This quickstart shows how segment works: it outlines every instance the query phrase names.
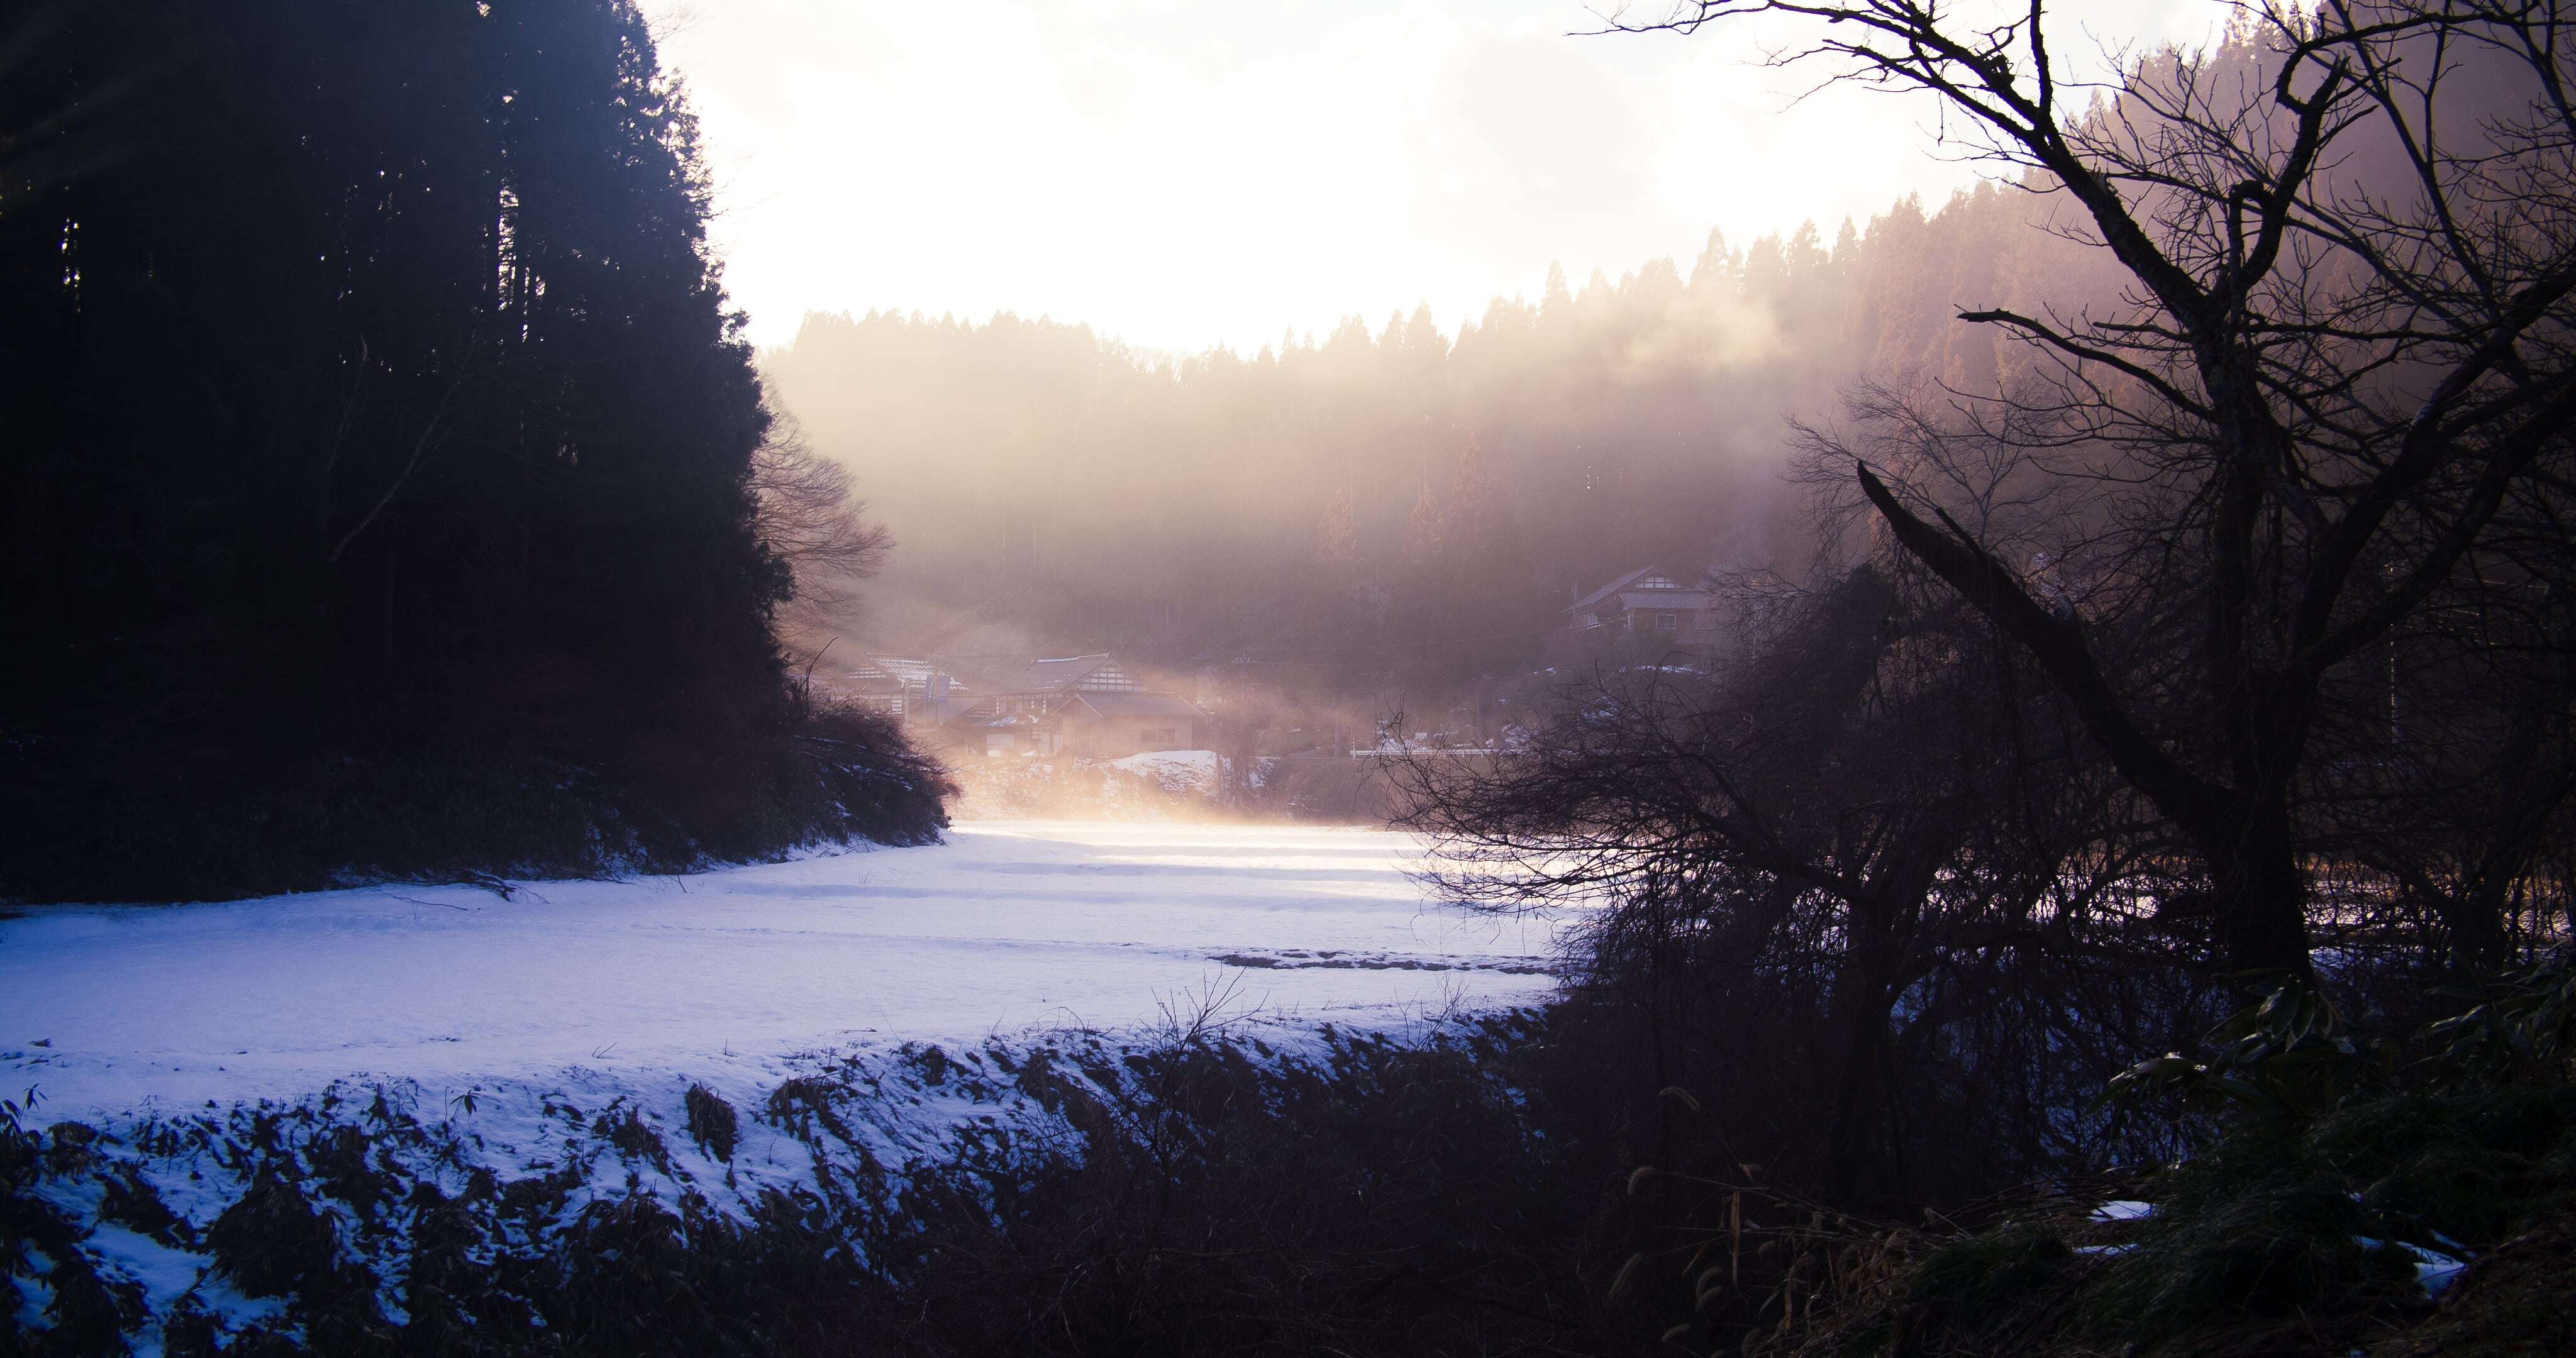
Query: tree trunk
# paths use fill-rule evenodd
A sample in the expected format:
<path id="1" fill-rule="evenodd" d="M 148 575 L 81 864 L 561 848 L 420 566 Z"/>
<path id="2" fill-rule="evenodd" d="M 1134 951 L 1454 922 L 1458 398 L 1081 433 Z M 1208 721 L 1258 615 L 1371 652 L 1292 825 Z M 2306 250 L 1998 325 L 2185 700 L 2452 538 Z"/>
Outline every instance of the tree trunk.
<path id="1" fill-rule="evenodd" d="M 2231 971 L 2278 971 L 2313 986 L 2315 980 L 2305 910 L 2306 882 L 2299 866 L 2285 790 L 2242 795 L 2211 833 L 2202 834 L 2200 847 L 2211 871 L 2215 912 L 2226 964 Z"/>
<path id="2" fill-rule="evenodd" d="M 1844 1043 L 1844 1060 L 1838 1074 L 1827 1137 L 1826 1197 L 1829 1201 L 1849 1204 L 1857 1199 L 1871 1161 L 1871 1150 L 1878 1121 L 1878 1075 L 1885 1043 L 1887 1006 L 1881 988 L 1870 984 L 1871 995 L 1855 997 Z"/>
<path id="3" fill-rule="evenodd" d="M 1879 1115 L 1879 1078 L 1892 1000 L 1889 984 L 1887 921 L 1856 907 L 1848 918 L 1853 947 L 1836 980 L 1835 1005 L 1843 1058 L 1835 1083 L 1827 1132 L 1826 1198 L 1830 1201 L 1849 1204 L 1858 1197 L 1870 1160 Z"/>

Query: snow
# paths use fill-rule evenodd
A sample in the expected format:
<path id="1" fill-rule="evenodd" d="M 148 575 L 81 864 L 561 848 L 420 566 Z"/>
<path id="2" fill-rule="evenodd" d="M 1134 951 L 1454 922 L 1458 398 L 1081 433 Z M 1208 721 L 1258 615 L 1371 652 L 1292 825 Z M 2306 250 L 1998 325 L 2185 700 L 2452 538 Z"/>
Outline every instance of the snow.
<path id="1" fill-rule="evenodd" d="M 1202 777 L 1213 777 L 1220 765 L 1220 757 L 1215 751 L 1199 750 L 1172 750 L 1148 752 L 1108 761 L 1111 767 L 1137 773 L 1161 773 L 1167 771 L 1182 771 Z"/>
<path id="2" fill-rule="evenodd" d="M 2464 1261 L 2425 1247 L 2402 1241 L 2390 1242 L 2369 1237 L 2355 1236 L 2354 1242 L 2366 1249 L 2396 1248 L 2411 1257 L 2416 1273 L 2417 1282 L 2428 1297 L 2438 1298 L 2468 1266 Z"/>
<path id="3" fill-rule="evenodd" d="M 1424 1036 L 1548 996 L 1554 939 L 1546 924 L 1475 917 L 1427 901 L 1408 873 L 1418 844 L 1395 833 L 1349 829 L 998 821 L 959 826 L 945 845 L 839 853 L 673 878 L 531 883 L 505 897 L 465 886 L 389 886 L 182 906 L 32 906 L 0 921 L 0 1084 L 38 1127 L 87 1124 L 94 1168 L 48 1178 L 38 1191 L 82 1231 L 75 1248 L 104 1280 L 139 1294 L 138 1352 L 157 1352 L 162 1324 L 181 1314 L 209 1317 L 226 1333 L 291 1324 L 283 1301 L 244 1295 L 195 1245 L 270 1157 L 316 1154 L 332 1128 L 364 1132 L 371 1163 L 393 1178 L 462 1191 L 471 1173 L 564 1183 L 556 1218 L 639 1192 L 670 1206 L 689 1193 L 742 1220 L 767 1195 L 873 1182 L 1081 1135 L 1009 1074 L 1045 1050 L 1072 1057 L 1059 1079 L 1117 1078 L 1118 1056 L 1216 1007 L 1222 1028 L 1279 1059 L 1360 1033 Z M 398 1320 L 408 1217 L 366 1220 L 326 1193 L 311 1199 Z M 700 1082 L 744 1114 L 737 1151 L 721 1163 L 683 1133 L 688 1088 Z M 106 1218 L 104 1192 L 121 1175 L 177 1214 L 185 1240 L 164 1240 Z M 52 1293 L 42 1249 L 0 1300 L 33 1327 Z M 875 1193 L 871 1210 L 900 1211 L 900 1195 Z"/>
<path id="4" fill-rule="evenodd" d="M 1167 793 L 1214 795 L 1225 761 L 1216 752 L 1203 750 L 1151 751 L 1106 762 L 1109 768 L 1150 780 Z"/>
<path id="5" fill-rule="evenodd" d="M 962 1043 L 1060 1026 L 1117 1030 L 1152 1022 L 1176 998 L 1234 985 L 1238 1005 L 1289 1025 L 1334 1020 L 1372 1027 L 1436 1009 L 1498 1007 L 1544 999 L 1554 941 L 1545 925 L 1467 916 L 1426 902 L 1405 871 L 1417 849 L 1405 836 L 1355 829 L 989 822 L 960 826 L 946 845 L 847 853 L 670 878 L 539 883 L 508 898 L 462 886 L 390 886 L 181 906 L 32 907 L 0 923 L 0 1079 L 41 1091 L 42 1119 L 108 1122 L 266 1098 L 301 1101 L 339 1081 L 406 1082 L 433 1104 L 486 1086 L 568 1079 L 585 1090 L 655 1089 L 690 1078 L 742 1097 L 773 1086 L 821 1049 L 885 1049 L 913 1041 Z"/>
<path id="6" fill-rule="evenodd" d="M 143 1310 L 152 1315 L 166 1314 L 175 1302 L 194 1290 L 202 1304 L 235 1327 L 247 1321 L 271 1318 L 283 1312 L 283 1304 L 274 1298 L 244 1298 L 213 1270 L 206 1258 L 161 1243 L 121 1225 L 102 1222 L 95 1225 L 84 1243 L 92 1255 L 108 1265 L 105 1276 L 112 1281 L 133 1281 L 141 1286 Z"/>
<path id="7" fill-rule="evenodd" d="M 2429 1297 L 2438 1297 L 2467 1267 L 2465 1262 L 2448 1254 L 2403 1241 L 2394 1242 L 2356 1235 L 2353 1243 L 2367 1250 L 2396 1249 L 2409 1256 L 2415 1268 L 2418 1284 Z M 2149 1219 L 2158 1211 L 2153 1204 L 2135 1200 L 2116 1200 L 2099 1204 L 2089 1215 L 2095 1222 L 2131 1222 Z M 2074 1252 L 2085 1255 L 2114 1256 L 2128 1253 L 2137 1248 L 2132 1243 L 2081 1245 Z M 2445 1236 L 2440 1240 L 2455 1249 L 2460 1248 Z"/>

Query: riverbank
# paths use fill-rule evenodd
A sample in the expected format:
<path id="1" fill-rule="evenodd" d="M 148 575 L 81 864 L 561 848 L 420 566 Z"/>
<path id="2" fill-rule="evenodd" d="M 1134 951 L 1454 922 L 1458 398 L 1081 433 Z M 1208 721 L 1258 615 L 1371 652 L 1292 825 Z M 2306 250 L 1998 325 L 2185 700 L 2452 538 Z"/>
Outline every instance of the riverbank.
<path id="1" fill-rule="evenodd" d="M 269 1346 L 440 1348 L 439 1334 L 567 1334 L 576 1310 L 621 1285 L 596 1271 L 609 1219 L 682 1241 L 669 1267 L 719 1293 L 748 1258 L 833 1279 L 832 1294 L 919 1285 L 916 1238 L 984 1229 L 1018 1192 L 1225 1118 L 1187 1104 L 1186 1089 L 1233 1087 L 1260 1106 L 1303 1097 L 1329 1123 L 1390 1065 L 1420 1058 L 1477 1088 L 1478 1125 L 1516 1106 L 1467 1049 L 1552 992 L 1550 931 L 1454 913 L 1425 902 L 1410 876 L 1412 841 L 1376 831 L 1022 822 L 960 826 L 945 845 L 849 852 L 670 878 L 360 889 L 185 906 L 29 906 L 0 921 L 0 1063 L 25 1140 L 13 1194 L 20 1332 L 85 1351 L 254 1352 Z M 667 1332 L 730 1345 L 778 1317 L 748 1291 Z M 427 1300 L 438 1258 L 474 1260 L 479 1300 Z"/>

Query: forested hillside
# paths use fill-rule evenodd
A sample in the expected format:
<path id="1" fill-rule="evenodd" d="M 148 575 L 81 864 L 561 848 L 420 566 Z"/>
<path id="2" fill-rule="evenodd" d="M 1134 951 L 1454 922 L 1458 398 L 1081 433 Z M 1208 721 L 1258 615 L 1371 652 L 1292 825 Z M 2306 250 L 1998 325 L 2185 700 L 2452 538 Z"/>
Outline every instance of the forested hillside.
<path id="1" fill-rule="evenodd" d="M 793 563 L 765 530 L 759 476 L 771 418 L 705 238 L 709 194 L 690 117 L 635 7 L 625 3 L 172 3 L 46 7 L 12 18 L 0 92 L 0 398 L 10 420 L 0 502 L 0 810 L 20 848 L 0 858 L 0 894 L 215 894 L 316 884 L 339 872 L 570 869 L 760 853 L 821 834 L 920 835 L 937 822 L 935 785 L 884 731 L 853 726 L 820 758 L 772 637 L 772 611 L 795 590 Z"/>
<path id="2" fill-rule="evenodd" d="M 1833 420 L 1853 382 L 1985 388 L 2026 355 L 1990 329 L 1957 324 L 1961 307 L 2077 295 L 2104 282 L 2088 252 L 2026 227 L 2040 200 L 1989 185 L 1930 211 L 1909 198 L 1868 223 L 1732 245 L 1714 233 L 1696 261 L 1653 260 L 1615 282 L 1598 274 L 1577 289 L 1555 272 L 1537 301 L 1497 297 L 1481 316 L 1447 332 L 1425 308 L 1240 355 L 1221 349 L 1179 358 L 1133 352 L 1085 327 L 1004 315 L 981 323 L 883 313 L 809 316 L 792 345 L 764 357 L 764 370 L 819 452 L 846 461 L 904 549 L 884 583 L 942 604 L 1021 622 L 1068 645 L 1110 645 L 1168 663 L 1251 657 L 1457 678 L 1536 654 L 1534 631 L 1558 624 L 1570 596 L 1650 561 L 1692 576 L 1711 567 L 1802 570 L 1813 548 L 1801 494 L 1785 479 L 1794 418 Z"/>

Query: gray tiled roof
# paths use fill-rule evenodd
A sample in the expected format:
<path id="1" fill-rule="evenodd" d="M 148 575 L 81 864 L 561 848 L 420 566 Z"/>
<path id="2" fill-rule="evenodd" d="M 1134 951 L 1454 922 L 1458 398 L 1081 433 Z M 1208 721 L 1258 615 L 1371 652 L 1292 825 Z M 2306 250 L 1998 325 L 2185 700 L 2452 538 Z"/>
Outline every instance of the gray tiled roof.
<path id="1" fill-rule="evenodd" d="M 1620 596 L 1619 609 L 1692 608 L 1704 606 L 1708 598 L 1705 591 L 1679 584 L 1638 588 L 1635 582 L 1660 572 L 1659 566 L 1647 565 L 1623 575 L 1570 606 L 1565 612 L 1576 614 L 1591 611 L 1615 594 Z"/>

